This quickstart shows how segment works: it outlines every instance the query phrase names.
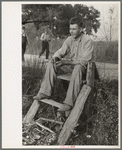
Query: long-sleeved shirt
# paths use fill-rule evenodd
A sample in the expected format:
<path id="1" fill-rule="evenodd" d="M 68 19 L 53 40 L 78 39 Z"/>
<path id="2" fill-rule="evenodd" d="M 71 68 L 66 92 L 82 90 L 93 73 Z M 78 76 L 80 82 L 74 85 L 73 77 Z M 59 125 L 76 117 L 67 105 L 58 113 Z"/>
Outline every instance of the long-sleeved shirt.
<path id="1" fill-rule="evenodd" d="M 57 51 L 56 52 L 53 56 L 53 57 L 57 57 L 61 59 L 61 58 L 65 57 L 69 52 L 70 56 L 70 59 L 73 60 L 79 60 L 82 66 L 83 65 L 85 67 L 87 65 L 88 61 L 92 60 L 93 54 L 93 43 L 89 36 L 84 34 L 80 34 L 82 35 L 76 39 L 75 39 L 71 36 L 66 39 L 63 44 L 61 48 Z"/>
<path id="2" fill-rule="evenodd" d="M 42 34 L 40 39 L 43 41 L 48 41 L 49 42 L 50 41 L 50 37 L 49 34 L 44 33 Z"/>

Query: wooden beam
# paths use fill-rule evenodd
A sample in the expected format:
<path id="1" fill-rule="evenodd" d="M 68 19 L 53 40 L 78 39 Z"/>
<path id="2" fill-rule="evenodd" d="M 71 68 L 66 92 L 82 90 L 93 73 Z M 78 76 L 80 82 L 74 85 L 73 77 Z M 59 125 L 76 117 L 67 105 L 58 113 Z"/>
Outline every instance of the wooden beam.
<path id="1" fill-rule="evenodd" d="M 50 119 L 41 117 L 35 121 L 37 122 L 41 121 L 39 120 L 48 121 L 54 123 L 60 124 L 63 125 L 65 123 L 63 122 L 62 122 Z"/>
<path id="2" fill-rule="evenodd" d="M 37 125 L 46 130 L 52 133 L 56 133 L 55 132 L 41 124 L 37 122 L 36 123 Z"/>
<path id="3" fill-rule="evenodd" d="M 48 104 L 59 108 L 64 104 L 62 104 L 50 99 L 44 99 L 40 100 L 40 101 Z"/>
<path id="4" fill-rule="evenodd" d="M 95 67 L 94 62 L 89 62 L 88 64 L 86 77 L 87 85 L 91 87 L 94 87 L 94 79 Z"/>
<path id="5" fill-rule="evenodd" d="M 71 77 L 71 73 L 67 73 L 69 74 L 58 75 L 57 78 L 60 79 L 70 81 Z"/>
<path id="6" fill-rule="evenodd" d="M 31 106 L 29 110 L 23 120 L 23 123 L 30 123 L 34 120 L 33 119 L 37 112 L 40 105 L 39 101 L 38 100 L 34 100 L 34 101 Z"/>
<path id="7" fill-rule="evenodd" d="M 110 63 L 99 62 L 95 62 L 96 66 L 97 69 L 99 74 L 99 78 L 102 80 L 107 79 L 111 80 L 115 79 L 118 80 L 118 75 L 119 71 L 118 73 L 119 65 L 118 64 Z M 30 62 L 35 64 L 35 60 L 36 62 L 39 58 L 38 59 L 38 55 L 35 55 L 25 54 L 25 62 L 28 61 L 26 62 L 30 61 Z M 41 64 L 39 67 L 41 68 Z M 45 57 L 44 58 L 45 60 Z"/>
<path id="8" fill-rule="evenodd" d="M 83 86 L 77 99 L 75 103 L 75 105 L 72 110 L 69 116 L 64 125 L 62 130 L 59 135 L 58 142 L 59 145 L 65 145 L 72 132 L 76 126 L 77 124 L 77 122 L 83 110 L 85 102 L 86 102 L 86 100 L 88 97 L 91 90 L 91 87 L 87 86 L 88 85 L 83 85 Z"/>
<path id="9" fill-rule="evenodd" d="M 29 21 L 23 21 L 22 23 L 23 25 L 29 23 L 39 22 L 40 23 L 49 22 L 51 21 L 45 20 L 40 21 L 42 20 L 33 21 L 35 20 L 31 20 Z"/>
<path id="10" fill-rule="evenodd" d="M 96 67 L 95 69 L 95 63 L 93 62 L 89 62 L 88 65 L 87 69 L 87 73 L 86 77 L 87 85 L 91 87 L 91 91 L 89 97 L 86 102 L 86 104 L 84 108 L 84 112 L 87 117 L 89 117 L 89 115 L 91 112 L 90 107 L 90 103 L 89 105 L 90 101 L 92 104 L 94 93 L 94 85 L 95 75 L 95 71 Z"/>

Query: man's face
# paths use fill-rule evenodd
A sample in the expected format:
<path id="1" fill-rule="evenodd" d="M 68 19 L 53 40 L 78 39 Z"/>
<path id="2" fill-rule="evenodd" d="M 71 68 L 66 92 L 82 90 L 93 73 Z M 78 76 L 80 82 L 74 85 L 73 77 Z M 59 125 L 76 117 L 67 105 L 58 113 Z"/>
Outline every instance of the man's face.
<path id="1" fill-rule="evenodd" d="M 75 39 L 81 35 L 81 28 L 76 24 L 70 24 L 70 32 L 71 36 Z"/>

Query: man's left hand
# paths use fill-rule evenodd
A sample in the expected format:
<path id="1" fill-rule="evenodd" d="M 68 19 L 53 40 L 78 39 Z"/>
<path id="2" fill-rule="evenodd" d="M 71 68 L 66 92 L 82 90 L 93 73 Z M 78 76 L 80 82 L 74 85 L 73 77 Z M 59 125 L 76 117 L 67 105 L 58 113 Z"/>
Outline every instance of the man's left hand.
<path id="1" fill-rule="evenodd" d="M 57 61 L 56 63 L 55 61 L 56 67 L 57 68 L 59 68 L 64 65 L 64 62 L 62 61 Z"/>

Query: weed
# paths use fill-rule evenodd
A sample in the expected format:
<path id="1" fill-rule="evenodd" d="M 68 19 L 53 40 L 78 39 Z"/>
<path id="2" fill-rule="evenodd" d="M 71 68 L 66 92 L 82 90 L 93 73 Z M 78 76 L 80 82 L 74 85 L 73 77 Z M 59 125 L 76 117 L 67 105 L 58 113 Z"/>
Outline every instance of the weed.
<path id="1" fill-rule="evenodd" d="M 75 128 L 76 132 L 71 135 L 67 144 L 70 145 L 117 145 L 118 143 L 118 82 L 115 80 L 111 81 L 100 81 L 95 82 L 95 91 L 93 101 L 90 100 L 89 103 L 90 106 L 88 110 L 86 107 L 88 103 L 86 103 L 86 104 L 80 118 L 78 127 Z M 36 95 L 40 87 L 42 79 L 44 75 L 45 69 L 45 64 L 44 64 L 40 67 L 42 68 L 36 66 L 38 65 L 33 66 L 33 68 L 28 65 L 23 66 L 23 98 L 22 102 L 23 110 L 23 117 L 25 116 L 27 112 L 33 101 L 33 96 Z M 37 119 L 40 117 L 46 117 L 55 119 L 56 116 L 55 111 L 52 107 L 46 104 L 42 104 L 39 109 L 38 113 L 36 114 L 35 119 Z M 58 81 L 56 87 L 54 90 L 54 94 L 57 94 L 64 98 L 66 93 L 60 81 Z M 63 100 L 58 97 L 58 101 L 63 101 Z M 49 123 L 45 124 L 50 127 Z M 54 98 L 57 100 L 57 97 Z"/>

